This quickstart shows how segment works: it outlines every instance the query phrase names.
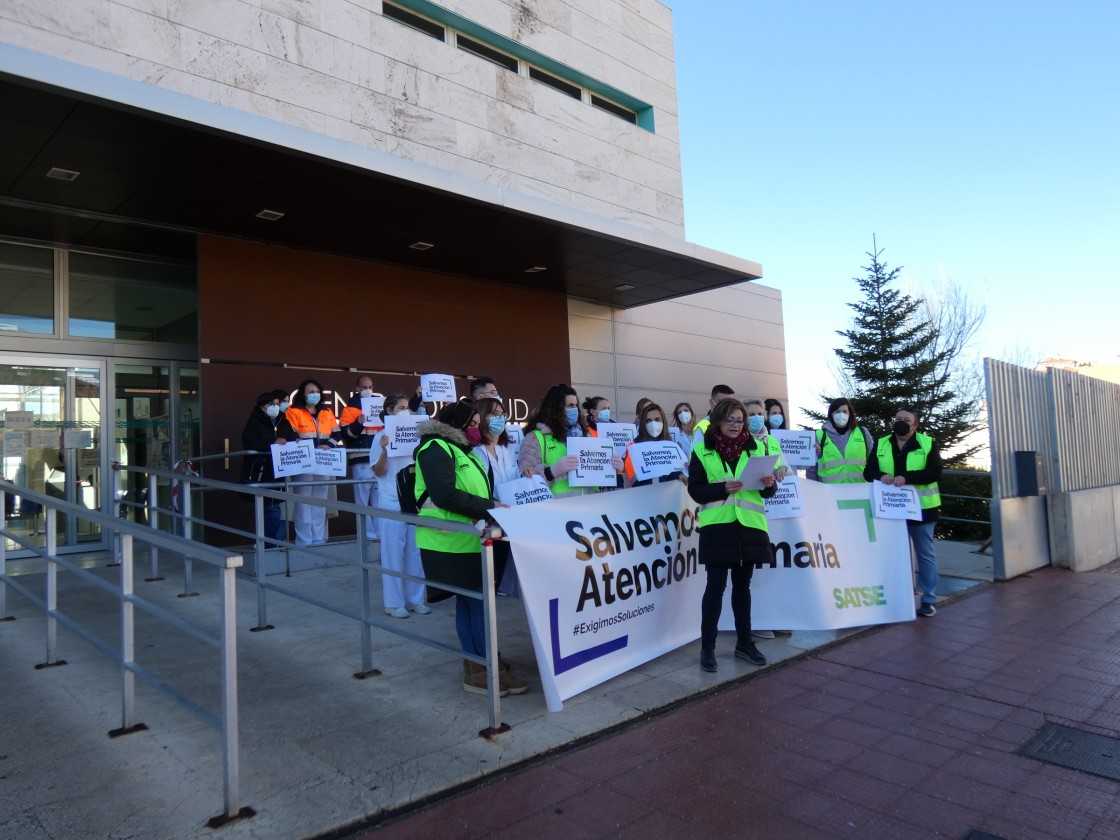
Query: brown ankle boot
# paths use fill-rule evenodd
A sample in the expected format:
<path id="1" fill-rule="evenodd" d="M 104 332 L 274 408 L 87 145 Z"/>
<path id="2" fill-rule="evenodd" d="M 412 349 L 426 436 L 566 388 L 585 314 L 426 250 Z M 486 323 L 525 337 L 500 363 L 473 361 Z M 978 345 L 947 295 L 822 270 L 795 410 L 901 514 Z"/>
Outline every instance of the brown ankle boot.
<path id="1" fill-rule="evenodd" d="M 508 670 L 499 671 L 499 684 L 502 690 L 507 692 L 512 695 L 519 695 L 525 693 L 528 689 L 528 684 Z"/>
<path id="2" fill-rule="evenodd" d="M 486 666 L 464 659 L 463 664 L 464 676 L 463 687 L 466 692 L 485 695 L 488 691 Z M 506 696 L 509 692 L 501 679 L 499 685 L 499 697 Z"/>

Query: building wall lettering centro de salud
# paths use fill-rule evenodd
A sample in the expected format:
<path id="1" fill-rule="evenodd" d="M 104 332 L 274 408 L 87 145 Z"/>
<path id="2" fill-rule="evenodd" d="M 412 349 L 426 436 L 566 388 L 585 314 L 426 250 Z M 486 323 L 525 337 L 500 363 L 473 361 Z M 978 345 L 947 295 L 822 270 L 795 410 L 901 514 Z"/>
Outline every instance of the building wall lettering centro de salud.
<path id="1" fill-rule="evenodd" d="M 344 402 L 359 370 L 373 372 L 376 391 L 414 390 L 419 372 L 453 373 L 464 392 L 471 377 L 495 377 L 514 417 L 523 418 L 550 384 L 570 381 L 584 397 L 601 393 L 625 419 L 646 394 L 668 409 L 686 399 L 703 415 L 711 385 L 725 381 L 743 395 L 787 397 L 781 294 L 758 283 L 760 264 L 690 243 L 685 237 L 671 10 L 654 0 L 11 0 L 0 4 L 0 404 L 5 411 L 3 473 L 11 481 L 97 507 L 144 498 L 145 483 L 110 472 L 111 462 L 166 468 L 184 456 L 238 449 L 240 431 L 258 393 L 313 377 Z M 94 528 L 70 523 L 61 545 L 86 548 L 102 539 Z M 226 470 L 208 464 L 207 477 L 237 479 L 235 462 Z"/>

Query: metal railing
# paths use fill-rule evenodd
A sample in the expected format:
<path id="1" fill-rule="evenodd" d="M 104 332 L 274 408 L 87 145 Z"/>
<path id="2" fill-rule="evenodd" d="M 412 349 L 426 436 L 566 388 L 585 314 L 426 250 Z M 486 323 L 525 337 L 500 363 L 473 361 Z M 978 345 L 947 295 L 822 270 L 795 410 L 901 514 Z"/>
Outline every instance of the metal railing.
<path id="1" fill-rule="evenodd" d="M 166 470 L 116 465 L 118 471 L 146 475 L 151 489 L 160 478 L 179 482 L 182 510 L 158 507 L 155 492 L 149 489 L 147 502 L 124 505 L 147 510 L 150 528 L 164 522 L 188 535 L 196 524 L 250 540 L 254 546 L 255 574 L 251 579 L 257 590 L 257 625 L 250 630 L 256 632 L 274 628 L 268 621 L 268 593 L 273 592 L 359 623 L 362 668 L 353 677 L 360 679 L 381 674 L 373 665 L 372 632 L 374 628 L 486 666 L 489 727 L 480 734 L 487 735 L 509 729 L 501 721 L 497 642 L 497 629 L 493 542 L 502 536 L 496 527 L 481 531 L 472 525 L 405 514 L 396 511 L 296 494 L 291 489 L 302 486 L 368 483 L 361 480 L 332 479 L 325 481 L 248 484 L 230 482 Z M 485 658 L 400 627 L 400 622 L 379 619 L 371 601 L 373 575 L 386 575 L 433 586 L 431 581 L 386 568 L 369 561 L 365 522 L 367 517 L 385 519 L 457 533 L 468 533 L 480 539 L 482 591 L 464 589 L 440 582 L 439 589 L 482 601 L 487 648 Z M 321 507 L 328 511 L 354 514 L 356 522 L 355 550 L 361 575 L 362 612 L 348 610 L 287 587 L 268 582 L 266 571 L 266 551 L 268 547 L 318 556 L 317 549 L 266 536 L 264 528 L 264 501 L 268 500 Z M 211 491 L 225 491 L 253 495 L 254 528 L 253 532 L 193 515 L 192 495 Z M 184 595 L 190 587 L 189 571 L 184 568 Z M 265 454 L 247 451 L 227 454 L 231 456 Z"/>
<path id="2" fill-rule="evenodd" d="M 242 556 L 186 540 L 52 497 L 28 491 L 6 481 L 0 481 L 0 510 L 8 493 L 42 506 L 46 516 L 46 546 L 41 548 L 5 528 L 0 528 L 0 618 L 8 618 L 6 597 L 9 586 L 46 614 L 46 660 L 35 668 L 53 667 L 67 664 L 58 657 L 58 625 L 62 625 L 120 665 L 121 682 L 121 728 L 109 732 L 111 738 L 148 728 L 135 720 L 135 681 L 136 677 L 171 697 L 221 734 L 223 758 L 224 813 L 209 822 L 213 826 L 253 814 L 252 809 L 241 807 L 239 797 L 239 755 L 236 608 L 236 569 L 242 565 Z M 136 539 L 156 549 L 170 550 L 218 569 L 220 579 L 220 627 L 218 635 L 134 593 L 134 543 Z M 221 711 L 216 715 L 135 661 L 136 637 L 135 608 L 220 651 Z M 114 596 L 119 602 L 120 646 L 116 647 L 58 608 L 58 574 L 59 568 Z M 116 546 L 120 580 L 116 585 L 57 553 L 57 518 L 60 513 L 98 524 Z M 45 594 L 42 598 L 7 573 L 7 540 L 45 561 Z"/>
<path id="3" fill-rule="evenodd" d="M 947 516 L 942 513 L 938 518 L 942 520 L 970 524 L 986 524 L 991 526 L 992 519 L 991 510 L 992 496 L 979 496 L 947 493 L 943 491 L 939 493 L 942 499 L 954 499 L 983 502 L 987 504 L 987 517 L 980 519 Z M 959 476 L 983 479 L 991 479 L 991 473 L 987 471 L 944 469 L 941 474 L 945 476 Z"/>

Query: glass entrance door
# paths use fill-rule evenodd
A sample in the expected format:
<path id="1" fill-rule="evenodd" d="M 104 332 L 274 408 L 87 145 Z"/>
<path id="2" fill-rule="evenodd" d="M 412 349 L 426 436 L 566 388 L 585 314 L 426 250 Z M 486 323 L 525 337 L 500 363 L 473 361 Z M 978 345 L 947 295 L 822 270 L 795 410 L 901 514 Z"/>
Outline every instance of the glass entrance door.
<path id="1" fill-rule="evenodd" d="M 0 414 L 3 423 L 0 444 L 0 471 L 5 479 L 34 492 L 62 499 L 92 510 L 100 510 L 102 497 L 103 367 L 98 362 L 67 360 L 44 366 L 42 356 L 25 364 L 10 356 L 0 366 Z M 8 498 L 4 515 L 7 527 L 35 546 L 46 545 L 45 516 L 39 504 L 27 500 Z M 100 526 L 88 521 L 62 516 L 57 519 L 57 544 L 61 550 L 82 550 L 99 547 L 103 541 Z M 17 552 L 21 546 L 9 540 L 7 548 Z"/>

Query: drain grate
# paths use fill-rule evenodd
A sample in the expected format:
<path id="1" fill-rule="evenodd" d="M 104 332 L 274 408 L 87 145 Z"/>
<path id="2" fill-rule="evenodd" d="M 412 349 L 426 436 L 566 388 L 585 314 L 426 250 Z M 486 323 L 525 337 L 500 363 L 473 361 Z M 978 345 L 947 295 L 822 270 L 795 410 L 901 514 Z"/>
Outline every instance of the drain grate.
<path id="1" fill-rule="evenodd" d="M 1120 781 L 1120 739 L 1055 724 L 1047 724 L 1039 730 L 1033 738 L 1018 751 L 1018 755 L 1114 780 Z"/>

